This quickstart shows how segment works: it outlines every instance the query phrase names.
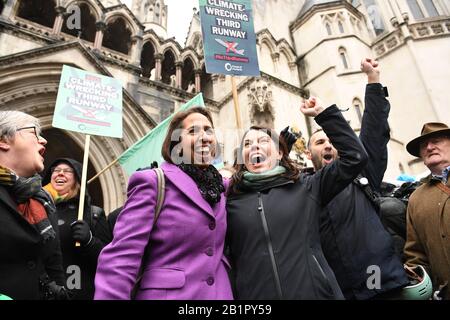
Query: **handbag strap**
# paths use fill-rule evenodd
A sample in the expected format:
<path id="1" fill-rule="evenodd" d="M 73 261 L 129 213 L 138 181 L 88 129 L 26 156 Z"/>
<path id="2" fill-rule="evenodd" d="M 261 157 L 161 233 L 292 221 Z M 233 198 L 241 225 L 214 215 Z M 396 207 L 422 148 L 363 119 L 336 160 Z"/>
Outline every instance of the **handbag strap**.
<path id="1" fill-rule="evenodd" d="M 156 203 L 152 229 L 154 228 L 160 215 L 165 196 L 165 178 L 163 170 L 159 168 L 154 169 L 157 176 L 157 199 Z M 149 246 L 150 248 L 149 241 L 145 247 L 143 256 L 142 257 L 138 273 L 136 279 L 136 281 L 131 291 L 130 297 L 133 301 L 139 289 L 141 280 L 144 272 L 144 266 L 145 268 L 144 262 L 146 261 L 149 254 Z"/>
<path id="2" fill-rule="evenodd" d="M 153 224 L 153 228 L 155 226 L 160 214 L 162 206 L 164 201 L 165 193 L 165 180 L 164 173 L 161 168 L 156 168 L 154 170 L 157 176 L 157 183 L 158 189 L 156 207 Z"/>

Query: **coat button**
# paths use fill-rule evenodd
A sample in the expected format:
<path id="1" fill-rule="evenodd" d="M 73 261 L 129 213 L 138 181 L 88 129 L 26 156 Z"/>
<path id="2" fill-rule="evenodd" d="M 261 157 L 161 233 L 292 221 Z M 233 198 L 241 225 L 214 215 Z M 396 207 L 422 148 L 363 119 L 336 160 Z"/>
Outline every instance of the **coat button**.
<path id="1" fill-rule="evenodd" d="M 34 270 L 36 267 L 36 263 L 33 261 L 29 261 L 27 262 L 27 266 L 30 270 Z"/>
<path id="2" fill-rule="evenodd" d="M 216 227 L 216 223 L 213 221 L 209 223 L 209 228 L 210 230 L 214 230 Z"/>
<path id="3" fill-rule="evenodd" d="M 214 278 L 212 277 L 208 277 L 206 281 L 209 286 L 212 286 L 214 283 Z"/>
<path id="4" fill-rule="evenodd" d="M 359 180 L 359 181 L 361 184 L 361 185 L 365 186 L 369 184 L 369 182 L 367 178 L 363 177 L 362 176 Z"/>
<path id="5" fill-rule="evenodd" d="M 206 254 L 209 256 L 213 256 L 214 252 L 213 248 L 209 247 L 208 247 L 206 251 Z"/>

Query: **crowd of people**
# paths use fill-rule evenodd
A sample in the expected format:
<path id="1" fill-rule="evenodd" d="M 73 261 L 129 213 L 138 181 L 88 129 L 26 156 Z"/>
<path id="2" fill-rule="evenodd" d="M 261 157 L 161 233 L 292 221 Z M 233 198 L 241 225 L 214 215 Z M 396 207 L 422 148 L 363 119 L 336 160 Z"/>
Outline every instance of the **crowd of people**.
<path id="1" fill-rule="evenodd" d="M 355 134 L 336 105 L 326 108 L 318 97 L 310 97 L 301 104 L 300 111 L 304 116 L 313 118 L 321 129 L 312 134 L 307 145 L 306 157 L 312 162 L 314 168 L 301 168 L 288 156 L 295 139 L 287 129 L 279 133 L 269 128 L 253 126 L 245 132 L 237 149 L 233 168 L 221 173 L 212 164 L 219 150 L 211 114 L 206 108 L 196 107 L 174 114 L 161 150 L 164 161 L 158 169 L 156 164 L 133 173 L 128 182 L 127 199 L 123 206 L 106 216 L 102 209 L 92 204 L 89 195 L 85 195 L 82 220 L 78 218 L 82 165 L 72 158 L 55 159 L 44 171 L 44 155 L 47 142 L 41 135 L 39 120 L 20 111 L 0 111 L 0 299 L 29 300 L 120 300 L 135 299 L 230 300 L 235 299 L 258 300 L 295 299 L 318 300 L 421 299 L 450 299 L 450 207 L 450 128 L 442 123 L 425 123 L 419 137 L 409 142 L 406 149 L 412 155 L 421 159 L 431 173 L 425 180 L 403 189 L 401 200 L 386 194 L 383 178 L 387 165 L 390 134 L 388 119 L 390 108 L 387 91 L 380 83 L 380 66 L 372 58 L 361 61 L 361 69 L 367 76 L 364 113 L 359 137 Z"/>

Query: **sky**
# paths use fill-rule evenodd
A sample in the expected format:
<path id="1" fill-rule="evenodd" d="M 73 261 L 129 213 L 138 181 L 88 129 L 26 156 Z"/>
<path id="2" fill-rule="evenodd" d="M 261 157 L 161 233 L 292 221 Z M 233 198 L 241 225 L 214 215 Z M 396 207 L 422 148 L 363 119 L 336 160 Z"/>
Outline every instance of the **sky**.
<path id="1" fill-rule="evenodd" d="M 175 36 L 176 40 L 183 46 L 186 39 L 187 34 L 189 25 L 193 14 L 193 9 L 194 7 L 198 8 L 199 0 L 165 0 L 165 3 L 168 7 L 168 38 Z M 121 0 L 121 2 L 125 4 L 131 9 L 132 0 Z"/>

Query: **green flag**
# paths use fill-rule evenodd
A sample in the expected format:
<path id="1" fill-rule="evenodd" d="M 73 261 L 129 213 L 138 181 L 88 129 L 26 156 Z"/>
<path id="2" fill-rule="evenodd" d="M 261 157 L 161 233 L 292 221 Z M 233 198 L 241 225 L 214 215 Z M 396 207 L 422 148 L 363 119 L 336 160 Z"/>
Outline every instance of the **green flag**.
<path id="1" fill-rule="evenodd" d="M 174 115 L 171 115 L 159 124 L 152 130 L 137 142 L 125 151 L 119 158 L 119 162 L 127 173 L 129 175 L 136 171 L 137 169 L 147 167 L 155 160 L 160 165 L 163 160 L 161 153 L 162 145 L 170 123 Z M 203 99 L 202 93 L 199 94 L 182 106 L 180 108 L 177 112 L 186 110 L 192 107 L 197 106 L 205 107 Z"/>

